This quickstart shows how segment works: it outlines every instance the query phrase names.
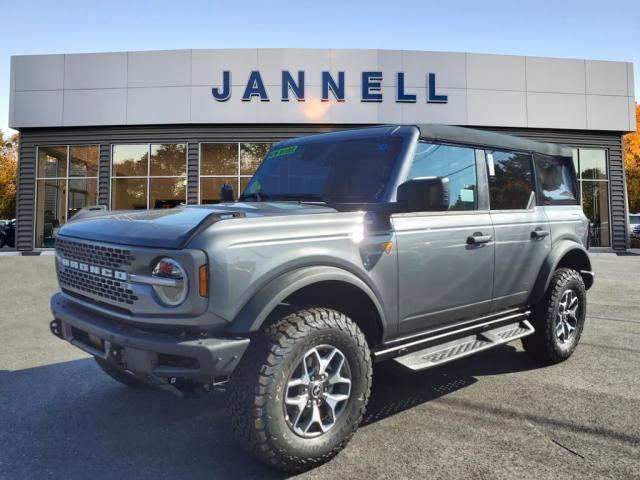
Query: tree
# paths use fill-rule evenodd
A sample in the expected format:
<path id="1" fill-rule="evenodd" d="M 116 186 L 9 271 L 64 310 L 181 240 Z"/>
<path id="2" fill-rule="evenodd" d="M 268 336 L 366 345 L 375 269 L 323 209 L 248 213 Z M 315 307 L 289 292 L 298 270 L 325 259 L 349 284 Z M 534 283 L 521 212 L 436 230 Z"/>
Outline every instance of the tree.
<path id="1" fill-rule="evenodd" d="M 635 132 L 629 134 L 624 137 L 624 163 L 626 176 L 629 207 L 630 213 L 640 213 L 640 131 L 637 130 L 640 125 L 640 105 L 636 105 L 636 120 L 637 124 Z"/>
<path id="2" fill-rule="evenodd" d="M 17 161 L 18 139 L 18 134 L 14 135 L 7 140 L 5 139 L 2 131 L 0 129 L 0 219 L 10 219 L 15 218 L 16 206 L 17 176 Z"/>

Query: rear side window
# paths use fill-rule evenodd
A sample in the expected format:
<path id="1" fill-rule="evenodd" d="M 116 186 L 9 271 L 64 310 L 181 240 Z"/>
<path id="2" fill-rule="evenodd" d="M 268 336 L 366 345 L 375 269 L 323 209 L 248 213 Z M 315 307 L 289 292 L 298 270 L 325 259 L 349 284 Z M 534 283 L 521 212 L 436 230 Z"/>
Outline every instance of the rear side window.
<path id="1" fill-rule="evenodd" d="M 497 210 L 526 209 L 533 193 L 532 170 L 531 154 L 506 151 L 488 150 L 486 155 L 488 165 L 490 189 L 490 209 Z"/>
<path id="2" fill-rule="evenodd" d="M 474 148 L 435 144 L 421 141 L 417 146 L 415 156 L 407 180 L 422 177 L 437 177 L 449 179 L 449 210 L 475 210 L 477 206 L 477 180 L 476 175 L 475 152 Z"/>
<path id="3" fill-rule="evenodd" d="M 545 204 L 579 204 L 578 197 L 577 184 L 571 163 L 571 158 L 565 157 L 553 156 L 535 153 L 534 157 L 538 188 L 538 195 L 541 202 Z"/>

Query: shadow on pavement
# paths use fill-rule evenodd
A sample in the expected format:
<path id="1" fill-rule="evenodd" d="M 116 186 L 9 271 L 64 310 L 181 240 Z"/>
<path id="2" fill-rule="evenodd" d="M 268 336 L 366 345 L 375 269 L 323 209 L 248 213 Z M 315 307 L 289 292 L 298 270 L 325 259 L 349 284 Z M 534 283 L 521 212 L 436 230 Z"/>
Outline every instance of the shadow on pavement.
<path id="1" fill-rule="evenodd" d="M 180 399 L 160 390 L 137 390 L 124 387 L 105 376 L 90 358 L 16 371 L 0 370 L 0 469 L 7 478 L 37 478 L 48 477 L 72 479 L 101 478 L 286 478 L 283 474 L 267 468 L 252 460 L 232 438 L 231 426 L 224 409 L 224 393 L 218 392 L 198 398 Z M 376 367 L 373 391 L 364 424 L 369 424 L 476 383 L 478 376 L 506 373 L 536 368 L 536 364 L 512 347 L 505 346 L 443 367 L 417 373 L 408 372 L 390 361 Z"/>

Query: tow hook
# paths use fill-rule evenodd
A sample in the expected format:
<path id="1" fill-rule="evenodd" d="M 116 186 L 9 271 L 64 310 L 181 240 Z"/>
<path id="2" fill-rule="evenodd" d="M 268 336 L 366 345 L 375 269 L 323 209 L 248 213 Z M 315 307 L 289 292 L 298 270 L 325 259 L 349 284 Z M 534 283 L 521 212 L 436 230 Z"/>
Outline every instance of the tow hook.
<path id="1" fill-rule="evenodd" d="M 121 347 L 115 345 L 111 345 L 108 352 L 108 357 L 110 361 L 122 368 L 126 368 L 124 361 Z"/>
<path id="2" fill-rule="evenodd" d="M 60 320 L 56 319 L 52 320 L 49 325 L 50 326 L 50 330 L 53 335 L 59 338 L 64 340 L 64 336 L 62 330 L 62 324 Z"/>

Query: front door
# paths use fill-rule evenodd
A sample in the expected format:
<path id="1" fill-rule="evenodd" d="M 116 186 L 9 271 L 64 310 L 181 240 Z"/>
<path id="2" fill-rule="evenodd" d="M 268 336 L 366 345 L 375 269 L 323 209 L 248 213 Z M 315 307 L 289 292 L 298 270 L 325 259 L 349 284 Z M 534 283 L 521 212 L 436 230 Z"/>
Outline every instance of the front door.
<path id="1" fill-rule="evenodd" d="M 407 180 L 419 177 L 440 177 L 449 179 L 449 210 L 442 212 L 422 212 L 395 214 L 392 220 L 396 234 L 399 268 L 399 334 L 409 334 L 413 332 L 441 327 L 447 324 L 481 315 L 490 311 L 493 281 L 494 253 L 493 228 L 490 216 L 478 187 L 486 181 L 484 170 L 479 172 L 476 165 L 476 152 L 473 148 L 420 142 Z M 485 187 L 479 189 L 483 193 L 487 191 Z"/>

